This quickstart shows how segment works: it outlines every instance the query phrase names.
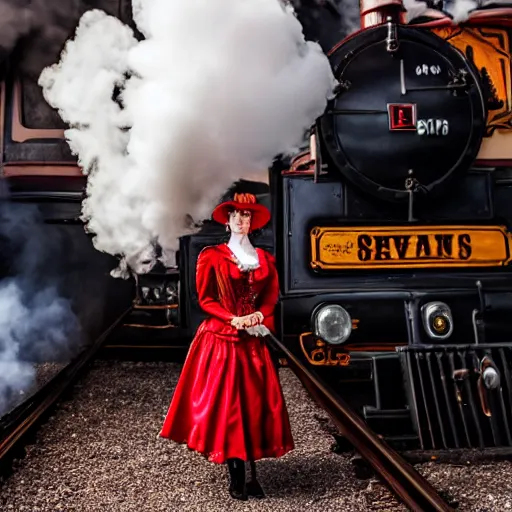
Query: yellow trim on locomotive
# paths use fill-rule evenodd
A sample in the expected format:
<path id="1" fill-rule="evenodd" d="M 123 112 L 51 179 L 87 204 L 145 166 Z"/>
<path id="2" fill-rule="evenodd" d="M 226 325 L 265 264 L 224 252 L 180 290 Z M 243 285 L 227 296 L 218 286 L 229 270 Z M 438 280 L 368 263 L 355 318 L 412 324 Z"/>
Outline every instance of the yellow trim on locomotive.
<path id="1" fill-rule="evenodd" d="M 498 267 L 507 265 L 512 259 L 511 252 L 511 235 L 504 226 L 395 226 L 373 227 L 315 227 L 310 231 L 311 253 L 310 263 L 313 268 L 327 270 L 358 269 L 393 269 L 447 267 Z"/>

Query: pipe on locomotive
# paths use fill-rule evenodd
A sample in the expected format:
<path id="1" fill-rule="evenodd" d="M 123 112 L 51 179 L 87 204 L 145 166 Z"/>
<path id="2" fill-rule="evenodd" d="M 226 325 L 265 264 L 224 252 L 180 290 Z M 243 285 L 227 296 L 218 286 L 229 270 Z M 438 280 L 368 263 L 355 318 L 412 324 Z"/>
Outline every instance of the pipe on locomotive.
<path id="1" fill-rule="evenodd" d="M 405 9 L 403 4 L 403 0 L 360 0 L 360 13 L 361 29 L 367 28 L 385 23 L 390 17 L 393 22 L 403 24 L 405 23 Z"/>

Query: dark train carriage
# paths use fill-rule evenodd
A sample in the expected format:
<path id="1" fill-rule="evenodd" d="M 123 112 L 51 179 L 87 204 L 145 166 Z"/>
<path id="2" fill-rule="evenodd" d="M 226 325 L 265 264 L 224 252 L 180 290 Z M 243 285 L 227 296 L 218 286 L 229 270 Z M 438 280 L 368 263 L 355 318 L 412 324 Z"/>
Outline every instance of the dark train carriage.
<path id="1" fill-rule="evenodd" d="M 282 336 L 288 346 L 334 385 L 338 391 L 358 409 L 371 426 L 401 448 L 440 449 L 498 447 L 506 450 L 512 446 L 512 325 L 511 220 L 512 112 L 510 47 L 512 8 L 475 12 L 464 26 L 455 26 L 443 15 L 408 25 L 400 24 L 400 2 L 385 1 L 361 8 L 363 29 L 334 47 L 329 56 L 340 87 L 312 131 L 310 148 L 296 157 L 288 168 L 272 170 L 271 183 L 276 255 L 280 266 L 282 296 L 279 306 Z"/>
<path id="2" fill-rule="evenodd" d="M 0 53 L 0 91 L 0 158 L 1 194 L 0 233 L 2 277 L 23 276 L 33 293 L 47 286 L 57 286 L 60 296 L 70 299 L 82 327 L 85 342 L 95 339 L 117 318 L 131 306 L 134 293 L 133 279 L 126 281 L 112 278 L 109 272 L 119 264 L 116 259 L 96 250 L 80 219 L 81 207 L 86 182 L 64 138 L 65 125 L 57 113 L 47 104 L 37 83 L 38 76 L 43 67 L 57 62 L 59 53 L 67 38 L 72 35 L 81 13 L 92 7 L 99 7 L 127 22 L 131 19 L 130 2 L 123 0 L 93 0 L 73 3 L 68 16 L 60 19 L 58 29 L 45 33 L 52 41 L 44 39 L 44 34 L 30 33 L 21 39 L 9 55 Z"/>

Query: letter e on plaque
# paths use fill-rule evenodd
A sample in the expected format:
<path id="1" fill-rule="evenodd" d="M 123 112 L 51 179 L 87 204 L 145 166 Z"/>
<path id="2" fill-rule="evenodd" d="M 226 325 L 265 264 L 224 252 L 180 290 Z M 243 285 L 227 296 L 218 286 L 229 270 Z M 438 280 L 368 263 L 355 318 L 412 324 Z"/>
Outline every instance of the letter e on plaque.
<path id="1" fill-rule="evenodd" d="M 390 131 L 416 131 L 417 116 L 416 111 L 416 104 L 388 104 L 387 106 L 388 110 L 389 126 Z"/>

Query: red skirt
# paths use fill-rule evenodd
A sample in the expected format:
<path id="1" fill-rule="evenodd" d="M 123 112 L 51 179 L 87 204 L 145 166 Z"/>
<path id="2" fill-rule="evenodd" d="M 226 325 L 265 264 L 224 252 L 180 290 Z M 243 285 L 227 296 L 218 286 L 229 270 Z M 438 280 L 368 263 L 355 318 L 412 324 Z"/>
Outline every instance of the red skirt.
<path id="1" fill-rule="evenodd" d="M 159 436 L 181 443 L 186 443 L 188 447 L 208 457 L 211 462 L 224 463 L 229 458 L 238 458 L 246 461 L 272 457 L 280 457 L 294 448 L 288 415 L 276 369 L 263 339 L 246 335 L 238 342 L 227 341 L 206 330 L 203 323 L 199 329 L 192 343 Z"/>

